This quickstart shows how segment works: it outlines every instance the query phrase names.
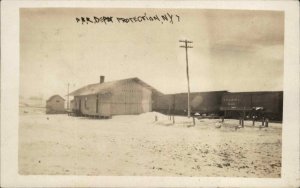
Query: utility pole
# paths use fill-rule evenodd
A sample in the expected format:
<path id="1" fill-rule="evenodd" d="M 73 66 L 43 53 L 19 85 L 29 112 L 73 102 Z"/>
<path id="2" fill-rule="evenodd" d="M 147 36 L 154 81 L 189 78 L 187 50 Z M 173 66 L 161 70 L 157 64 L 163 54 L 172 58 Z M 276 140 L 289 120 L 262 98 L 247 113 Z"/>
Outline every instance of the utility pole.
<path id="1" fill-rule="evenodd" d="M 68 82 L 68 89 L 67 102 L 67 110 L 69 110 L 69 88 L 70 84 Z"/>
<path id="2" fill-rule="evenodd" d="M 190 90 L 189 77 L 189 73 L 188 58 L 188 48 L 193 48 L 192 46 L 188 46 L 188 44 L 194 43 L 192 41 L 184 40 L 179 40 L 179 42 L 183 42 L 184 44 L 184 46 L 180 46 L 181 48 L 185 48 L 186 52 L 186 70 L 187 76 L 188 92 L 188 117 L 189 119 L 191 114 L 190 101 Z"/>

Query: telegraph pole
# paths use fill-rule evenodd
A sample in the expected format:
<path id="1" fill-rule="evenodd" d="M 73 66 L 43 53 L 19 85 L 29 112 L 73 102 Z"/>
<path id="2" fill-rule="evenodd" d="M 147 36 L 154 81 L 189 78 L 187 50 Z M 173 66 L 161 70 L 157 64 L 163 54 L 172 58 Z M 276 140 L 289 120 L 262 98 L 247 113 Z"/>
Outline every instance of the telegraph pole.
<path id="1" fill-rule="evenodd" d="M 184 40 L 179 40 L 179 42 L 183 42 L 184 44 L 184 46 L 180 46 L 181 48 L 185 48 L 186 54 L 186 72 L 187 76 L 188 92 L 188 117 L 189 119 L 191 115 L 190 100 L 190 89 L 189 76 L 189 72 L 188 57 L 188 48 L 193 48 L 192 46 L 188 46 L 188 44 L 194 43 L 192 41 Z"/>

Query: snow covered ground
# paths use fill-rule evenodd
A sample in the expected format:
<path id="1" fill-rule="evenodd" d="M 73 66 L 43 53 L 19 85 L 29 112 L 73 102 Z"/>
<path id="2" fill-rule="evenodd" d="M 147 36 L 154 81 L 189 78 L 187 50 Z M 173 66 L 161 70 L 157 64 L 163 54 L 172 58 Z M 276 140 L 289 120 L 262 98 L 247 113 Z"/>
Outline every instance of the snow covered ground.
<path id="1" fill-rule="evenodd" d="M 19 174 L 31 174 L 40 175 L 44 174 L 71 175 L 113 175 L 120 176 L 124 175 L 151 176 L 186 176 L 241 177 L 281 177 L 281 124 L 270 123 L 269 128 L 259 128 L 259 122 L 254 128 L 251 122 L 245 122 L 245 128 L 235 129 L 239 120 L 227 120 L 219 129 L 217 125 L 218 120 L 208 119 L 196 120 L 196 125 L 192 127 L 192 118 L 176 116 L 174 126 L 167 116 L 154 112 L 137 115 L 115 116 L 111 119 L 93 119 L 81 117 L 72 117 L 65 115 L 48 115 L 31 111 L 20 114 L 19 145 Z M 155 116 L 159 118 L 155 123 Z"/>

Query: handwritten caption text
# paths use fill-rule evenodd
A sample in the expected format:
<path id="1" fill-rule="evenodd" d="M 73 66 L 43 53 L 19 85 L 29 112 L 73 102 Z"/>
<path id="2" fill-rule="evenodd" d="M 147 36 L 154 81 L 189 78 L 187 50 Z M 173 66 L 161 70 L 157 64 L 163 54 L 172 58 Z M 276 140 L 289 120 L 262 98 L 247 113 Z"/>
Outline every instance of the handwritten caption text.
<path id="1" fill-rule="evenodd" d="M 77 23 L 86 24 L 99 24 L 103 23 L 104 24 L 117 23 L 121 24 L 132 23 L 154 22 L 160 22 L 161 24 L 166 23 L 174 24 L 176 22 L 180 22 L 180 16 L 175 14 L 165 13 L 167 14 L 156 15 L 158 14 L 152 15 L 150 16 L 145 13 L 141 16 L 127 17 L 120 17 L 106 16 L 96 17 L 98 16 L 88 17 L 76 17 L 76 21 Z"/>

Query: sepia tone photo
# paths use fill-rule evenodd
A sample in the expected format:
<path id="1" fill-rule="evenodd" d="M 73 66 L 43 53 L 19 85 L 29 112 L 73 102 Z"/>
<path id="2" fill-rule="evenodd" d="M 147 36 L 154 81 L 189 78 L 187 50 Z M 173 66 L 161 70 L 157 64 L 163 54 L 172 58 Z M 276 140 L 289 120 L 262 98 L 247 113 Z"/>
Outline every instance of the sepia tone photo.
<path id="1" fill-rule="evenodd" d="M 192 9 L 100 8 L 20 8 L 20 66 L 18 171 L 20 175 L 76 175 L 99 176 L 151 176 L 281 178 L 282 148 L 284 46 L 284 12 L 267 10 Z"/>

